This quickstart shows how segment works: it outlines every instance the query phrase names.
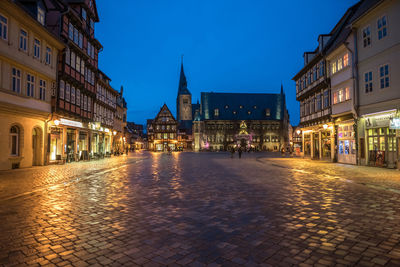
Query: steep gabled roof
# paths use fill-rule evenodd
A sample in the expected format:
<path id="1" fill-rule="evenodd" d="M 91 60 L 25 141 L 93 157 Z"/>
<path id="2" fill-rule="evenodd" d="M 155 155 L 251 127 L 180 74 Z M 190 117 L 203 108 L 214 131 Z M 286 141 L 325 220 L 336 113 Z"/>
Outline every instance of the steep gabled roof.
<path id="1" fill-rule="evenodd" d="M 284 112 L 286 108 L 284 98 L 284 94 L 267 94 L 245 93 L 224 93 L 202 92 L 201 95 L 201 108 L 202 112 L 201 117 L 202 120 L 284 120 Z M 213 112 L 218 109 L 218 113 L 217 117 Z M 266 114 L 268 109 L 270 113 L 269 117 Z"/>
<path id="2" fill-rule="evenodd" d="M 176 121 L 175 117 L 174 117 L 169 109 L 165 103 L 161 108 L 159 113 L 158 113 L 156 117 L 153 121 L 153 123 L 158 122 L 163 122 L 163 118 L 168 118 L 173 121 L 176 122 Z"/>

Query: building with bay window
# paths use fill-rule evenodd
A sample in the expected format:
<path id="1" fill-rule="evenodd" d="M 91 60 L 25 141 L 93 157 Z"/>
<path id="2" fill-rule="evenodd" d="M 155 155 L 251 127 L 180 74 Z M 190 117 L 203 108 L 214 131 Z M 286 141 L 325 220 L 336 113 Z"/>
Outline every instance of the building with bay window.
<path id="1" fill-rule="evenodd" d="M 88 159 L 92 153 L 92 146 L 91 131 L 93 130 L 94 106 L 96 95 L 96 78 L 98 70 L 98 52 L 103 48 L 95 37 L 95 31 L 94 27 L 95 23 L 99 21 L 95 0 L 89 0 L 74 1 L 70 0 L 63 1 L 57 0 L 45 0 L 48 6 L 48 11 L 46 15 L 46 24 L 48 28 L 64 42 L 66 47 L 63 54 L 58 57 L 58 81 L 56 93 L 52 100 L 54 116 L 50 128 L 51 133 L 50 140 L 50 161 L 56 161 L 63 159 L 70 161 L 76 161 L 82 159 Z M 68 124 L 59 123 L 63 121 Z"/>
<path id="2" fill-rule="evenodd" d="M 56 88 L 57 68 L 57 61 L 58 55 L 64 48 L 64 44 L 44 27 L 46 21 L 45 12 L 49 7 L 42 1 L 36 1 L 27 6 L 24 1 L 2 0 L 0 4 L 0 122 L 2 126 L 0 130 L 0 148 L 0 170 L 5 170 L 13 168 L 27 167 L 46 164 L 48 160 L 48 122 L 51 118 L 51 100 Z"/>

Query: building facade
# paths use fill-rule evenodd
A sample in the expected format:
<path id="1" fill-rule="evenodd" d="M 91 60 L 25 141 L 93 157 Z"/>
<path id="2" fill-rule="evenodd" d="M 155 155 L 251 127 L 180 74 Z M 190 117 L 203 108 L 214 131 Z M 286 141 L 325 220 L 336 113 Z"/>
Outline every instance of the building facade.
<path id="1" fill-rule="evenodd" d="M 177 141 L 177 133 L 178 123 L 168 108 L 165 103 L 161 108 L 155 119 L 151 120 L 150 127 L 148 124 L 148 141 L 150 150 L 159 152 L 164 151 L 175 151 L 177 148 L 178 139 Z"/>
<path id="2" fill-rule="evenodd" d="M 5 170 L 13 168 L 27 167 L 46 164 L 49 160 L 47 139 L 48 133 L 48 124 L 51 119 L 51 100 L 56 87 L 57 69 L 57 58 L 59 53 L 65 47 L 61 41 L 44 27 L 47 19 L 43 16 L 47 7 L 43 2 L 37 1 L 28 7 L 17 1 L 0 0 L 0 122 L 3 127 L 0 130 L 1 137 L 0 146 L 3 148 L 0 153 L 0 170 Z"/>
<path id="3" fill-rule="evenodd" d="M 399 160 L 399 125 L 400 89 L 400 66 L 400 31 L 398 25 L 400 25 L 400 2 L 395 0 L 387 0 L 383 1 L 364 1 L 360 7 L 360 15 L 355 18 L 351 24 L 356 33 L 355 44 L 357 52 L 358 90 L 358 96 L 355 107 L 359 117 L 357 130 L 358 136 L 358 156 L 361 164 L 375 166 L 396 167 Z"/>
<path id="4" fill-rule="evenodd" d="M 281 87 L 281 93 L 275 94 L 221 93 L 205 92 L 201 93 L 201 99 L 200 110 L 197 110 L 193 124 L 194 142 L 194 146 L 195 150 L 227 151 L 233 148 L 237 148 L 270 151 L 277 151 L 289 145 L 288 131 L 289 119 L 288 113 L 286 108 L 285 95 Z"/>

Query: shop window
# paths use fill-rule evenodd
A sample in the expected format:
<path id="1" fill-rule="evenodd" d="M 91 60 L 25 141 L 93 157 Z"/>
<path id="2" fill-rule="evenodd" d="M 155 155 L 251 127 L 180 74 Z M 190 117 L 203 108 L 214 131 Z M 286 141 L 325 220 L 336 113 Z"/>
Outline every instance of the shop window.
<path id="1" fill-rule="evenodd" d="M 10 135 L 11 147 L 11 151 L 10 155 L 13 156 L 19 156 L 19 137 L 20 131 L 18 127 L 16 126 L 12 126 L 10 129 Z"/>

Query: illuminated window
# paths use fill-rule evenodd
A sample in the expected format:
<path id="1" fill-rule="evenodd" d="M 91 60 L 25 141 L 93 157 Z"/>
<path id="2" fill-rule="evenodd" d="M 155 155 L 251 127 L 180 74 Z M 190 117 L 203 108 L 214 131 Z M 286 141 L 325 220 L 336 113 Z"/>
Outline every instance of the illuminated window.
<path id="1" fill-rule="evenodd" d="M 340 58 L 338 60 L 337 66 L 337 70 L 340 71 L 343 67 L 343 60 L 344 59 Z"/>
<path id="2" fill-rule="evenodd" d="M 380 67 L 380 87 L 381 89 L 389 87 L 390 83 L 389 78 L 389 66 L 387 65 L 385 65 Z"/>
<path id="3" fill-rule="evenodd" d="M 338 92 L 334 92 L 333 97 L 333 104 L 337 104 L 338 102 Z"/>
<path id="4" fill-rule="evenodd" d="M 248 113 L 249 116 L 251 113 L 251 111 L 246 112 Z"/>
<path id="5" fill-rule="evenodd" d="M 243 107 L 244 106 L 240 105 L 239 108 L 242 109 Z"/>
<path id="6" fill-rule="evenodd" d="M 349 53 L 346 53 L 343 58 L 343 67 L 347 67 L 349 65 L 348 54 Z"/>
<path id="7" fill-rule="evenodd" d="M 343 89 L 339 89 L 341 90 L 338 90 L 338 101 L 339 103 L 344 101 L 344 94 Z"/>
<path id="8" fill-rule="evenodd" d="M 219 115 L 219 109 L 214 109 L 214 116 L 218 117 Z"/>
<path id="9" fill-rule="evenodd" d="M 370 46 L 371 42 L 371 40 L 370 27 L 368 26 L 366 27 L 362 30 L 363 43 L 363 47 L 365 47 Z"/>
<path id="10" fill-rule="evenodd" d="M 39 7 L 37 9 L 37 19 L 39 22 L 40 23 L 43 25 L 45 24 L 45 13 L 43 9 Z"/>
<path id="11" fill-rule="evenodd" d="M 70 22 L 69 24 L 68 33 L 69 39 L 73 40 L 74 34 L 74 28 L 72 24 Z"/>
<path id="12" fill-rule="evenodd" d="M 336 66 L 336 62 L 337 61 L 331 63 L 331 70 L 332 74 L 335 74 L 337 70 Z"/>
<path id="13" fill-rule="evenodd" d="M 69 102 L 70 100 L 70 84 L 66 83 L 65 90 L 65 100 Z"/>
<path id="14" fill-rule="evenodd" d="M 345 89 L 345 100 L 349 100 L 350 98 L 350 89 L 351 88 L 347 87 Z"/>
<path id="15" fill-rule="evenodd" d="M 387 36 L 387 27 L 386 16 L 381 17 L 383 18 L 378 19 L 377 25 L 378 29 L 378 39 L 380 40 L 386 36 Z"/>
<path id="16" fill-rule="evenodd" d="M 268 107 L 266 110 L 265 108 L 265 116 L 268 117 L 271 115 L 270 110 Z"/>

